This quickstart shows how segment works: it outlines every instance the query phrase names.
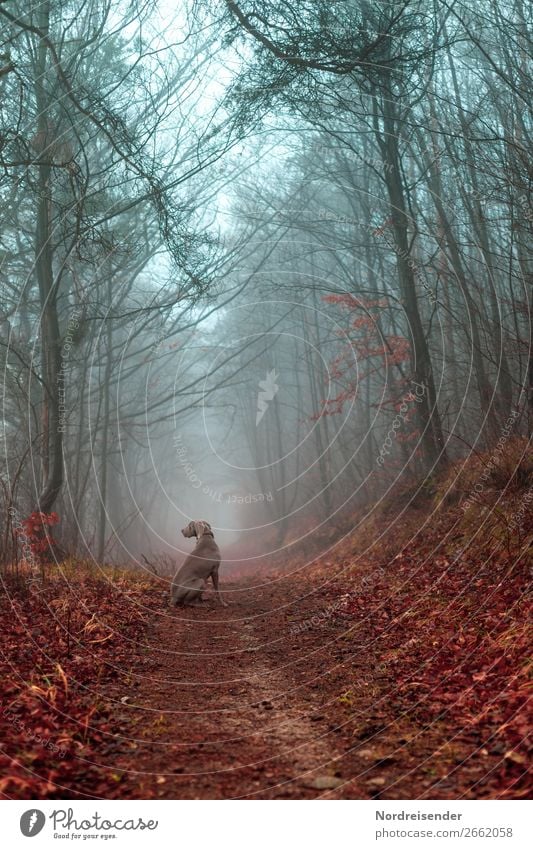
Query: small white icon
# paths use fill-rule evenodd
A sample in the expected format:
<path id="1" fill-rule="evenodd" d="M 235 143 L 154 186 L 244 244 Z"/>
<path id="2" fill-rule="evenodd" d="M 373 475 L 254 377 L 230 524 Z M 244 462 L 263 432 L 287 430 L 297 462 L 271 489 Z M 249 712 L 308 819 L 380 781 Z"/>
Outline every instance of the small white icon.
<path id="1" fill-rule="evenodd" d="M 267 372 L 265 380 L 259 381 L 259 386 L 260 390 L 258 394 L 257 403 L 256 426 L 257 427 L 268 408 L 269 402 L 273 400 L 279 389 L 279 387 L 276 382 L 278 376 L 274 368 L 271 371 Z"/>

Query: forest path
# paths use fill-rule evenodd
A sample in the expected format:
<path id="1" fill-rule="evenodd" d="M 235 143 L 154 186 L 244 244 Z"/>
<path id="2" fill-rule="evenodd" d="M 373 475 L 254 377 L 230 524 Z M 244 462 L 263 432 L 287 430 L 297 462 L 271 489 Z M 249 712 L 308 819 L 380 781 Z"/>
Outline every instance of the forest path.
<path id="1" fill-rule="evenodd" d="M 145 651 L 141 674 L 133 676 L 128 752 L 116 765 L 127 772 L 121 784 L 121 796 L 164 798 L 314 798 L 320 795 L 330 798 L 362 795 L 342 771 L 342 753 L 334 731 L 322 710 L 321 683 L 315 679 L 307 661 L 308 650 L 316 650 L 309 631 L 299 632 L 287 603 L 291 594 L 302 592 L 298 581 L 286 579 L 253 587 L 251 580 L 232 584 L 224 581 L 225 596 L 230 606 L 221 609 L 210 594 L 200 607 L 160 611 Z M 318 600 L 312 597 L 298 601 L 298 621 L 304 621 L 317 613 Z M 327 670 L 330 664 L 323 654 L 318 660 Z"/>
<path id="2" fill-rule="evenodd" d="M 420 572 L 407 556 L 386 573 L 370 562 L 359 575 L 350 577 L 351 594 L 346 595 L 347 580 L 340 563 L 329 562 L 302 572 L 236 580 L 223 576 L 222 588 L 230 606 L 221 609 L 210 592 L 200 607 L 169 609 L 166 595 L 129 671 L 106 692 L 115 705 L 111 715 L 116 739 L 108 754 L 117 783 L 116 798 L 269 798 L 442 799 L 468 797 L 490 798 L 502 792 L 521 793 L 522 755 L 504 759 L 510 744 L 498 738 L 503 715 L 481 714 L 478 705 L 489 705 L 508 684 L 499 648 L 495 657 L 502 679 L 473 698 L 472 685 L 483 686 L 488 660 L 477 650 L 470 654 L 464 650 L 464 625 L 476 646 L 486 613 L 479 605 L 477 584 L 464 599 L 465 568 L 437 565 Z M 502 596 L 497 605 L 504 607 L 517 591 L 487 573 Z M 433 591 L 445 567 L 448 583 L 440 583 L 439 608 Z M 458 722 L 466 695 L 468 713 Z M 459 597 L 463 606 L 450 611 Z"/>

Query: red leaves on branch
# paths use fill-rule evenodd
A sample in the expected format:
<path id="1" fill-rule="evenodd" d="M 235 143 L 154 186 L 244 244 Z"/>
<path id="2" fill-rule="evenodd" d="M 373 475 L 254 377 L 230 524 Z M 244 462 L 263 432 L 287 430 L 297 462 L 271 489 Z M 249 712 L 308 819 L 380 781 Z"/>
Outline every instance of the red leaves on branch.
<path id="1" fill-rule="evenodd" d="M 372 231 L 372 236 L 379 237 L 384 235 L 386 229 L 391 226 L 393 222 L 393 218 L 389 217 L 382 225 L 377 227 Z"/>
<path id="2" fill-rule="evenodd" d="M 56 543 L 49 529 L 59 523 L 60 519 L 56 511 L 48 514 L 42 512 L 34 511 L 30 516 L 21 522 L 21 526 L 16 529 L 16 533 L 29 548 L 33 556 L 41 562 L 51 557 L 53 547 Z"/>
<path id="3" fill-rule="evenodd" d="M 345 293 L 346 294 L 335 294 L 322 296 L 322 299 L 325 303 L 336 304 L 350 310 L 361 309 L 384 308 L 388 308 L 389 305 L 387 299 L 379 299 L 371 300 L 358 297 Z"/>
<path id="4" fill-rule="evenodd" d="M 350 314 L 347 327 L 336 331 L 338 337 L 342 340 L 340 353 L 330 362 L 328 380 L 340 383 L 342 387 L 335 397 L 322 401 L 322 409 L 312 416 L 312 421 L 326 415 L 343 414 L 346 402 L 355 401 L 361 380 L 379 372 L 385 373 L 393 366 L 397 366 L 411 359 L 411 345 L 406 337 L 384 333 L 380 325 L 381 312 L 390 308 L 387 298 L 367 299 L 347 294 L 324 295 L 322 299 L 326 304 L 331 304 Z M 389 381 L 394 385 L 395 376 L 389 376 Z"/>

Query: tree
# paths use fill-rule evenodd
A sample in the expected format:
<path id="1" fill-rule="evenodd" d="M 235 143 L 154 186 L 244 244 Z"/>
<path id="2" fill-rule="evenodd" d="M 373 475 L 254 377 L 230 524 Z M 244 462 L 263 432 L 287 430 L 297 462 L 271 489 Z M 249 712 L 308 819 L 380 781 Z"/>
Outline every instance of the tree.
<path id="1" fill-rule="evenodd" d="M 105 267 L 108 274 L 117 274 L 117 263 L 108 260 L 137 252 L 139 243 L 149 236 L 145 254 L 153 256 L 162 248 L 173 261 L 176 278 L 171 303 L 195 299 L 208 289 L 209 241 L 191 225 L 196 209 L 185 196 L 184 183 L 193 183 L 233 140 L 227 115 L 209 124 L 198 149 L 197 126 L 188 134 L 174 128 L 180 146 L 169 144 L 170 99 L 189 96 L 188 85 L 202 61 L 200 54 L 210 36 L 190 35 L 191 64 L 186 66 L 177 58 L 164 69 L 153 60 L 147 20 L 148 8 L 142 4 L 92 0 L 82 6 L 48 0 L 15 8 L 0 5 L 0 17 L 6 25 L 13 71 L 2 77 L 11 111 L 7 111 L 2 154 L 4 167 L 14 186 L 23 179 L 25 190 L 34 196 L 34 204 L 26 205 L 27 226 L 35 231 L 33 272 L 39 295 L 41 367 L 39 377 L 42 392 L 39 435 L 42 472 L 36 507 L 47 514 L 55 503 L 64 481 L 64 412 L 69 386 L 65 386 L 62 353 L 69 314 L 79 301 L 91 300 L 90 279 L 96 264 Z M 127 60 L 124 33 L 133 28 L 137 30 L 139 51 L 134 64 Z M 114 289 L 108 286 L 104 302 Z M 173 53 L 166 51 L 169 64 Z"/>

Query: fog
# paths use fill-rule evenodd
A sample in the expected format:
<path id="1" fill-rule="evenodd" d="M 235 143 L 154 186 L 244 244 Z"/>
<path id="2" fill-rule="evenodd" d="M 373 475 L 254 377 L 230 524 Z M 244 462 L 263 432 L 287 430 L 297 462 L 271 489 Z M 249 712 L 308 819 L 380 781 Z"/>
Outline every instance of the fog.
<path id="1" fill-rule="evenodd" d="M 4 38 L 0 63 L 2 196 L 0 249 L 2 404 L 2 557 L 8 561 L 17 551 L 16 522 L 35 511 L 58 513 L 57 552 L 145 568 L 162 558 L 170 569 L 191 547 L 180 531 L 192 518 L 209 521 L 230 565 L 247 564 L 305 542 L 326 551 L 334 528 L 342 535 L 355 512 L 369 510 L 399 482 L 407 489 L 470 452 L 483 450 L 508 434 L 530 434 L 533 415 L 531 340 L 531 175 L 526 163 L 532 116 L 526 90 L 527 23 L 522 3 L 471 2 L 449 12 L 415 0 L 396 21 L 393 5 L 306 3 L 297 19 L 284 4 L 264 3 L 259 17 L 251 4 L 181 2 L 178 10 L 113 0 L 79 4 L 47 1 L 0 6 Z"/>

